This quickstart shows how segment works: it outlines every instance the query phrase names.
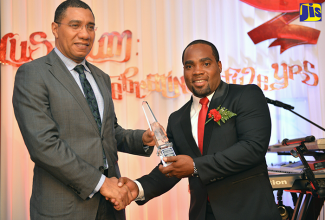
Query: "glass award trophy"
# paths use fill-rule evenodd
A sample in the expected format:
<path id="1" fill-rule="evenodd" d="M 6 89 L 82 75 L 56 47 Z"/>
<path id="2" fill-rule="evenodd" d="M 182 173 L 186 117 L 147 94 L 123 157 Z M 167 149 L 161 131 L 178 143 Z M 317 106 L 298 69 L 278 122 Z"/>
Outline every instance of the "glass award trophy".
<path id="1" fill-rule="evenodd" d="M 163 161 L 164 156 L 165 157 L 174 156 L 177 156 L 176 155 L 173 149 L 173 144 L 169 142 L 164 128 L 159 124 L 152 111 L 150 107 L 146 101 L 142 101 L 142 107 L 149 126 L 150 130 L 154 132 L 154 139 L 156 144 L 157 150 L 157 156 L 159 156 L 162 162 L 164 167 L 165 167 L 172 163 L 170 162 L 167 163 Z"/>

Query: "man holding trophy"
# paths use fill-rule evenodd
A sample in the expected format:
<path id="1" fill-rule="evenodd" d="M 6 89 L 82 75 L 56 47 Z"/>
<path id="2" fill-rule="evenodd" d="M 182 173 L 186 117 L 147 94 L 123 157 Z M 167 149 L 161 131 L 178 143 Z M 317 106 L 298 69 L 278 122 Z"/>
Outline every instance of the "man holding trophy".
<path id="1" fill-rule="evenodd" d="M 269 143 L 271 131 L 271 123 L 269 111 L 264 94 L 257 85 L 233 85 L 221 81 L 222 66 L 217 49 L 212 43 L 202 40 L 194 40 L 184 50 L 182 60 L 184 67 L 184 76 L 187 87 L 193 94 L 192 98 L 181 108 L 170 115 L 167 128 L 168 141 L 173 144 L 173 148 L 177 156 L 167 156 L 162 159 L 168 166 L 160 164 L 149 174 L 134 181 L 124 177 L 119 180 L 121 187 L 124 183 L 129 187 L 136 202 L 141 205 L 169 190 L 183 178 L 187 177 L 189 181 L 191 200 L 189 215 L 190 220 L 258 219 L 269 220 L 281 219 L 275 203 L 271 185 L 268 176 L 265 156 Z"/>

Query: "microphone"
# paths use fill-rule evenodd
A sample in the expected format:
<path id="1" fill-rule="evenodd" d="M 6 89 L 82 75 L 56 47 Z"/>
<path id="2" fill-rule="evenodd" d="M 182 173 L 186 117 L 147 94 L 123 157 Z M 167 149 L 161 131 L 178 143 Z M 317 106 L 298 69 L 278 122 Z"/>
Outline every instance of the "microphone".
<path id="1" fill-rule="evenodd" d="M 287 145 L 295 144 L 303 142 L 311 142 L 315 141 L 315 137 L 313 136 L 308 136 L 304 138 L 290 139 L 292 140 L 287 139 L 283 139 L 282 144 L 284 146 L 289 146 Z"/>
<path id="2" fill-rule="evenodd" d="M 281 107 L 288 110 L 293 110 L 294 108 L 293 106 L 286 104 L 276 100 L 272 100 L 266 97 L 266 102 L 270 104 L 272 104 L 278 107 Z"/>

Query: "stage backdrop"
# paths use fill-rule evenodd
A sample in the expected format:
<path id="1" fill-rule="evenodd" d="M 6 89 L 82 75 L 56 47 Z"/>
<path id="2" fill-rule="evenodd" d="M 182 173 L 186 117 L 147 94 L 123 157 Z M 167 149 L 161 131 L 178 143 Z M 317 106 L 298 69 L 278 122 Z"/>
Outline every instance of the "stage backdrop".
<path id="1" fill-rule="evenodd" d="M 309 3 L 313 1 L 268 1 L 242 0 L 123 0 L 85 0 L 90 6 L 95 14 L 97 30 L 94 47 L 87 59 L 110 75 L 112 79 L 115 110 L 119 124 L 126 128 L 148 129 L 141 107 L 142 101 L 147 100 L 160 123 L 166 128 L 169 115 L 188 101 L 191 96 L 184 83 L 181 56 L 186 45 L 196 39 L 204 39 L 212 42 L 217 46 L 223 66 L 222 79 L 228 83 L 245 84 L 251 83 L 259 85 L 267 97 L 287 103 L 295 107 L 295 111 L 324 127 L 325 123 L 325 58 L 324 21 L 301 22 L 299 16 L 299 3 Z M 29 220 L 29 203 L 34 165 L 26 149 L 14 116 L 12 104 L 12 94 L 15 74 L 19 66 L 50 52 L 54 46 L 54 39 L 51 29 L 55 9 L 63 0 L 1 0 L 1 44 L 0 48 L 1 76 L 1 220 Z M 167 193 L 143 206 L 137 206 L 134 202 L 126 209 L 127 219 L 136 220 L 180 220 L 187 219 L 189 204 L 188 184 L 186 178 Z M 272 121 L 272 136 L 270 144 L 274 144 L 285 138 L 297 138 L 312 134 L 318 138 L 323 138 L 325 133 L 286 110 L 270 106 Z M 142 158 L 119 153 L 119 162 L 122 175 L 134 179 L 150 172 L 159 161 L 155 153 L 149 158 Z M 277 160 L 276 155 L 267 155 L 268 162 Z M 304 5 L 304 10 L 308 10 L 308 6 Z"/>

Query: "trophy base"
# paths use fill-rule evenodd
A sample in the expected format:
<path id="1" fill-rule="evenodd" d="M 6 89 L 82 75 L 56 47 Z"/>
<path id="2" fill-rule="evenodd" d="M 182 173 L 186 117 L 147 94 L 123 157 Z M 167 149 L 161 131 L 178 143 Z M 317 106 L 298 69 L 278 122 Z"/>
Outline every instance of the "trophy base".
<path id="1" fill-rule="evenodd" d="M 174 151 L 172 146 L 174 145 L 171 143 L 166 143 L 168 144 L 161 145 L 158 149 L 160 158 L 164 167 L 168 166 L 169 165 L 173 163 L 171 162 L 167 162 L 167 163 L 164 161 L 163 160 L 164 157 L 176 156 L 175 152 Z"/>

